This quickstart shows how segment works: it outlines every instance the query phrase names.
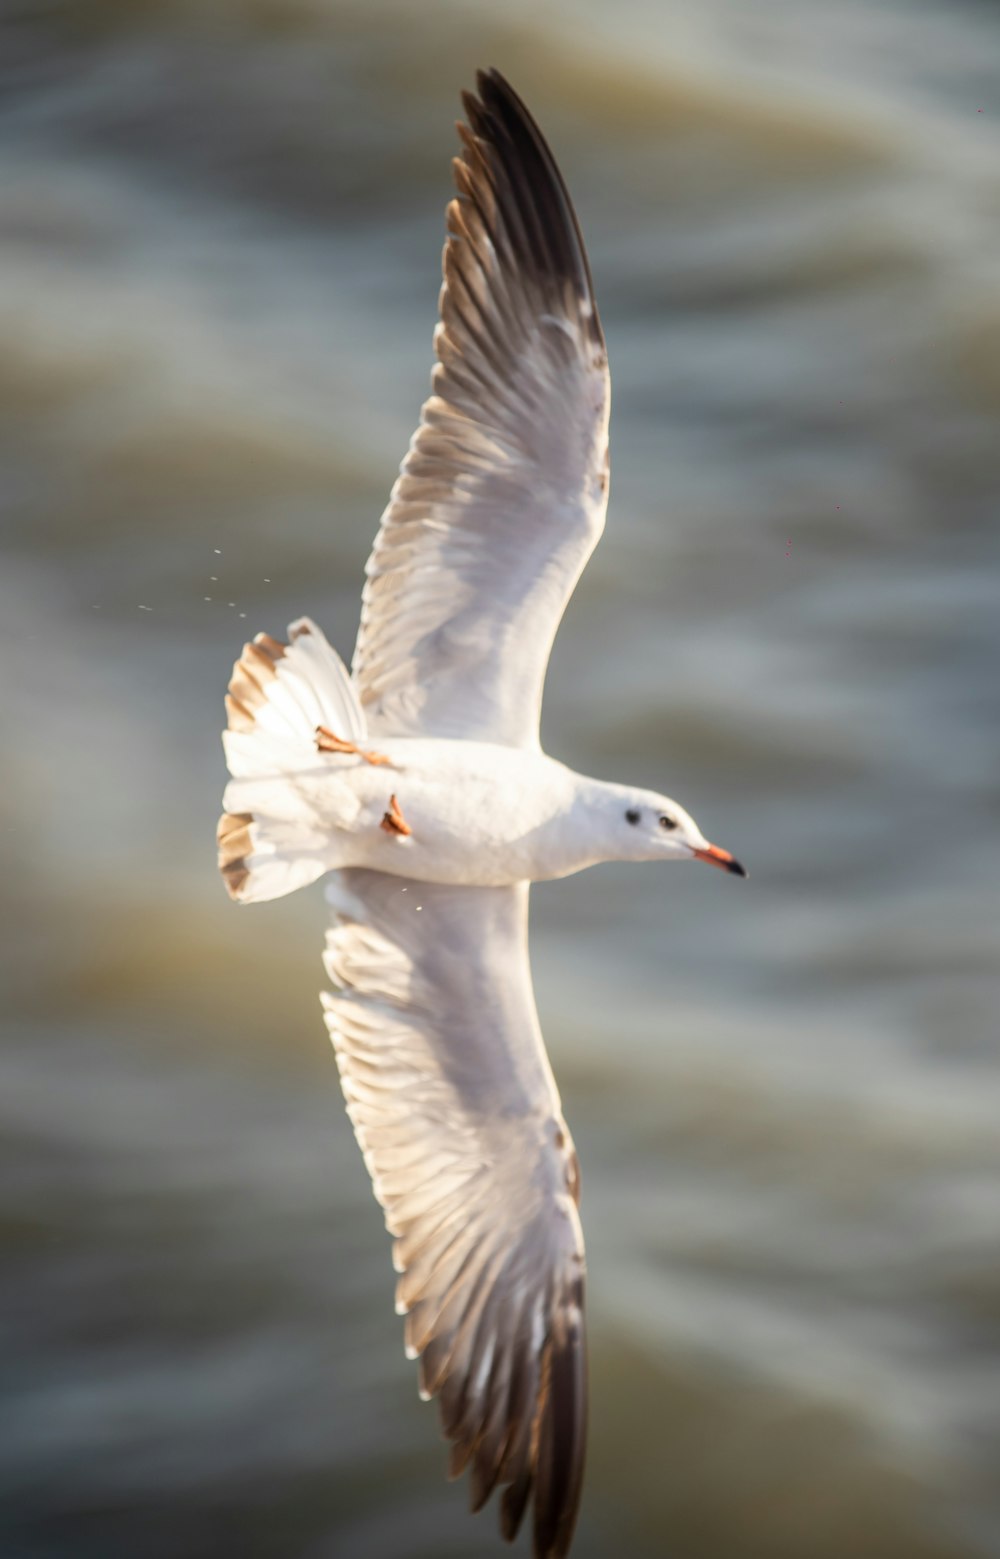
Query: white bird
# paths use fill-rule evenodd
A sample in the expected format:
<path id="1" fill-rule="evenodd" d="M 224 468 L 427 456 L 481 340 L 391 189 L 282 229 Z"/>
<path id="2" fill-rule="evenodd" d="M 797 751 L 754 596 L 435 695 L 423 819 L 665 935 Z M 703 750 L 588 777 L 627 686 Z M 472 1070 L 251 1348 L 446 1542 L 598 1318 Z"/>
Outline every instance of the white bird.
<path id="1" fill-rule="evenodd" d="M 246 646 L 230 681 L 224 746 L 231 775 L 219 828 L 219 863 L 231 896 L 243 903 L 275 898 L 332 871 L 325 967 L 338 990 L 322 997 L 350 1116 L 391 1235 L 407 1354 L 418 1358 L 421 1395 L 439 1397 L 453 1476 L 470 1464 L 473 1509 L 501 1487 L 500 1530 L 512 1540 L 532 1498 L 535 1556 L 555 1559 L 568 1553 L 580 1499 L 586 1433 L 585 1272 L 577 1159 L 539 1029 L 528 965 L 528 886 L 602 861 L 700 859 L 745 876 L 737 860 L 706 840 L 688 813 L 667 796 L 583 777 L 542 753 L 539 737 L 540 700 L 551 644 L 570 594 L 603 529 L 608 491 L 609 372 L 588 263 L 573 207 L 551 152 L 524 104 L 496 70 L 477 75 L 478 97 L 466 93 L 454 198 L 448 208 L 432 390 L 384 514 L 368 567 L 352 674 L 309 619 L 291 624 L 287 645 L 263 633 Z"/>

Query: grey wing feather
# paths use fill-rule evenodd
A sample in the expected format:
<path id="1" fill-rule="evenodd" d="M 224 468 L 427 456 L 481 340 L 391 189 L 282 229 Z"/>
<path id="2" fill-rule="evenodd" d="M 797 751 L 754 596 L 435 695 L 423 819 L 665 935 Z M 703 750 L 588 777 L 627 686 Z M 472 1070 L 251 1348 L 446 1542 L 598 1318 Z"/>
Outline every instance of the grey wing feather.
<path id="1" fill-rule="evenodd" d="M 537 1022 L 527 958 L 527 885 L 508 888 L 444 887 L 352 869 L 335 877 L 329 895 L 335 912 L 324 961 L 339 990 L 323 998 L 349 1113 L 394 1242 L 398 1309 L 405 1314 L 406 1352 L 420 1360 L 420 1392 L 438 1397 L 454 1476 L 469 1466 L 473 1509 L 501 1488 L 500 1531 L 512 1539 L 533 1498 L 534 1553 L 542 1559 L 560 1559 L 569 1549 L 581 1490 L 586 1431 L 583 1240 L 577 1212 L 578 1169 Z"/>
<path id="2" fill-rule="evenodd" d="M 573 207 L 553 156 L 528 111 L 501 76 L 493 71 L 477 76 L 478 96 L 463 97 L 469 126 L 459 125 L 464 150 L 454 163 L 458 198 L 450 203 L 432 392 L 384 514 L 369 564 L 353 672 L 373 734 L 463 736 L 521 746 L 536 746 L 543 683 L 552 641 L 570 594 L 603 529 L 608 483 L 607 435 L 610 395 L 606 353 L 586 255 Z"/>

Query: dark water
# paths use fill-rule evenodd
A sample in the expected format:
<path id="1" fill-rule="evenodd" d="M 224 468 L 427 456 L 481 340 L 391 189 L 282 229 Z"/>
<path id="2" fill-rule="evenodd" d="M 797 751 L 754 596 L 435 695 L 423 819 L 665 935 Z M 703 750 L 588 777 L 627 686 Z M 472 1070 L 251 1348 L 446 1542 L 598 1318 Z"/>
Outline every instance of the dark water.
<path id="1" fill-rule="evenodd" d="M 223 768 L 218 738 L 225 673 L 245 634 L 312 612 L 350 654 L 364 557 L 426 386 L 457 93 L 479 63 L 497 63 L 524 92 L 558 148 L 589 242 L 615 372 L 612 514 L 555 650 L 543 728 L 549 749 L 580 768 L 669 790 L 752 868 L 748 885 L 703 871 L 606 868 L 535 894 L 532 953 L 541 1014 L 582 1161 L 590 1273 L 594 1428 L 578 1554 L 721 1559 L 963 1559 L 1000 1553 L 1000 984 L 998 980 L 1000 555 L 1000 14 L 987 3 L 784 0 L 492 6 L 291 0 L 10 1 L 0 9 L 0 440 L 4 1044 L 0 1205 L 6 1347 L 0 1552 L 18 1559 L 411 1558 L 500 1554 L 490 1519 L 470 1520 L 402 1351 L 386 1239 L 344 1114 L 316 1000 L 323 908 L 317 892 L 242 913 L 226 903 L 212 864 Z"/>

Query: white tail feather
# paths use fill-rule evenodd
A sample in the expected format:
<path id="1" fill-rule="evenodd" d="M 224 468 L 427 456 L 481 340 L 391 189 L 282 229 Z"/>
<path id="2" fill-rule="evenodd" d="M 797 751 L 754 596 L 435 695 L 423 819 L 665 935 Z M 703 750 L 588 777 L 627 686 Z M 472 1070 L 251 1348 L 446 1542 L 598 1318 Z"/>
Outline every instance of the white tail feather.
<path id="1" fill-rule="evenodd" d="M 219 865 L 231 896 L 244 903 L 276 898 L 310 882 L 341 863 L 343 843 L 337 832 L 350 829 L 360 807 L 350 785 L 336 777 L 341 760 L 317 750 L 316 728 L 324 725 L 348 742 L 361 743 L 366 737 L 366 724 L 347 669 L 316 625 L 304 617 L 289 626 L 289 645 L 260 633 L 235 664 L 226 702 L 230 724 L 222 736 L 231 779 L 223 798 L 225 810 L 218 829 Z"/>

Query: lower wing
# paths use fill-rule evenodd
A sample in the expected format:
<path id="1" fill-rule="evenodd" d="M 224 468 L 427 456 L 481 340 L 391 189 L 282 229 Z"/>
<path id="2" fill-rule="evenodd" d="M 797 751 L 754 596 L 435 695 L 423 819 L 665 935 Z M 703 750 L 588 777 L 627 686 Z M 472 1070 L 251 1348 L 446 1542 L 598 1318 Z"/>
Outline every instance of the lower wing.
<path id="1" fill-rule="evenodd" d="M 327 937 L 326 968 L 339 989 L 323 998 L 349 1113 L 394 1244 L 398 1310 L 405 1315 L 406 1353 L 419 1358 L 421 1395 L 438 1397 L 454 1476 L 470 1465 L 472 1509 L 479 1509 L 496 1487 L 503 1488 L 499 1522 L 504 1537 L 513 1538 L 533 1497 L 535 1556 L 556 1559 L 568 1552 L 580 1497 L 586 1434 L 586 1364 L 584 1334 L 584 1249 L 577 1209 L 579 1182 L 575 1156 L 538 1026 L 527 956 L 528 887 L 486 888 L 440 886 L 354 869 L 338 873 L 328 890 L 334 918 Z"/>

